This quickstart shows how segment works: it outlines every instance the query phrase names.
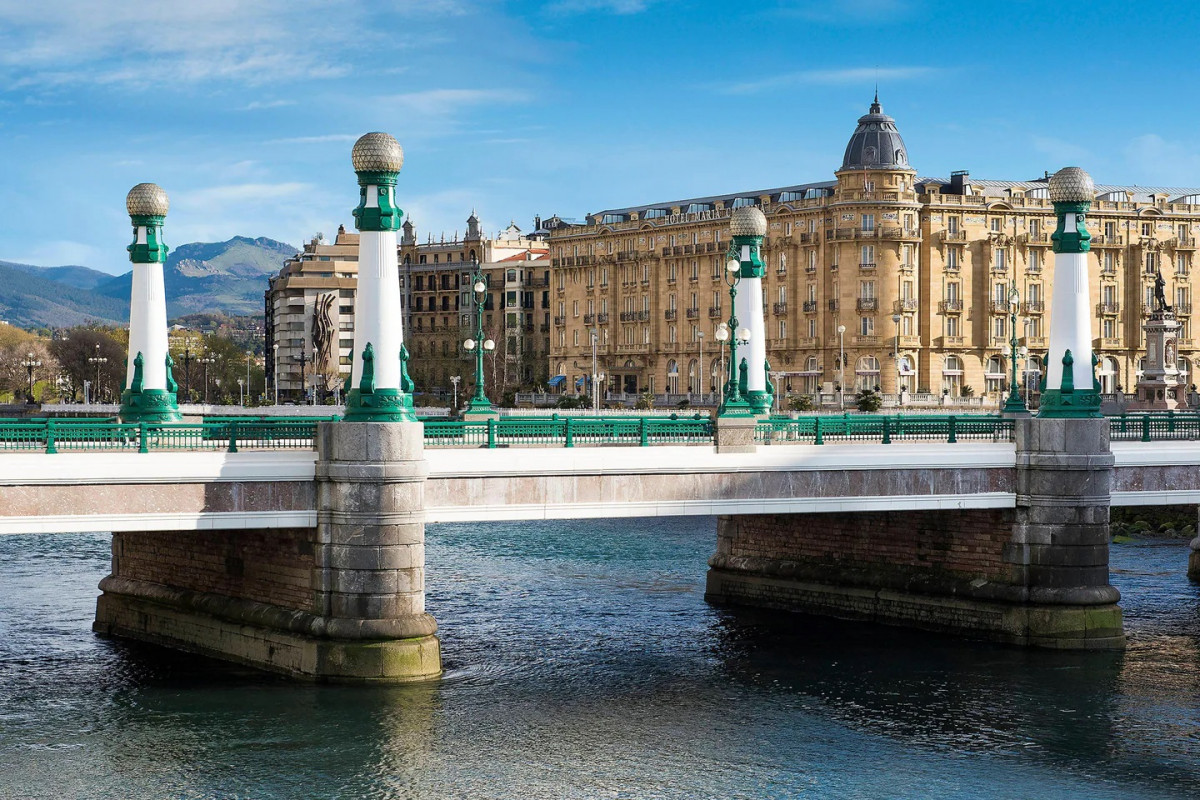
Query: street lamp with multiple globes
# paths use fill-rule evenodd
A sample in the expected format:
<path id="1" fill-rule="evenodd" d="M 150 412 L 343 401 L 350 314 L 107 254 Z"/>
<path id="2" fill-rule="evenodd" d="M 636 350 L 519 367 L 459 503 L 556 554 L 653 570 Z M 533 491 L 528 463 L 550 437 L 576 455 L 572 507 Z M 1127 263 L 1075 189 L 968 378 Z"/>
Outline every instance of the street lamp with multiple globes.
<path id="1" fill-rule="evenodd" d="M 1019 293 L 1014 279 L 1011 284 L 1008 300 L 1010 315 L 1010 347 L 1010 365 L 1011 381 L 1009 395 L 1003 407 L 1003 413 L 1007 415 L 1027 415 L 1029 411 L 1022 397 L 1017 378 L 1018 343 L 1017 336 L 1017 314 L 1019 306 Z"/>
<path id="2" fill-rule="evenodd" d="M 100 379 L 100 375 L 101 365 L 108 363 L 109 358 L 100 356 L 100 343 L 95 344 L 95 356 L 89 357 L 88 360 L 89 364 L 95 365 L 96 373 L 96 379 L 94 389 L 94 401 L 98 403 L 102 398 Z"/>
<path id="3" fill-rule="evenodd" d="M 845 325 L 838 325 L 837 330 L 839 338 L 839 348 L 840 352 L 839 363 L 839 405 L 840 409 L 844 410 L 845 381 L 844 376 L 845 359 L 844 336 L 846 329 Z"/>
<path id="4" fill-rule="evenodd" d="M 453 387 L 453 406 L 452 413 L 456 413 L 458 406 L 457 393 L 459 384 L 461 380 L 461 376 L 456 375 L 449 377 Z"/>
<path id="5" fill-rule="evenodd" d="M 279 346 L 278 342 L 274 342 L 272 346 L 273 351 L 272 374 L 273 379 L 274 401 L 275 406 L 279 406 L 279 385 L 278 358 Z"/>
<path id="6" fill-rule="evenodd" d="M 892 315 L 895 332 L 895 341 L 893 355 L 896 367 L 897 379 L 896 387 L 897 405 L 902 405 L 903 400 L 901 359 L 899 347 L 900 323 L 902 319 L 901 315 L 898 311 Z"/>
<path id="7" fill-rule="evenodd" d="M 185 369 L 184 394 L 185 402 L 191 402 L 190 387 L 190 371 L 191 357 L 190 346 L 196 342 L 191 336 L 184 336 L 184 342 L 185 346 L 183 358 Z"/>
<path id="8" fill-rule="evenodd" d="M 203 401 L 206 405 L 209 401 L 209 365 L 215 363 L 216 359 L 211 355 L 206 355 L 196 359 L 197 363 L 203 364 L 203 374 L 204 386 Z"/>
<path id="9" fill-rule="evenodd" d="M 752 416 L 752 411 L 749 402 L 741 393 L 737 355 L 737 344 L 749 342 L 751 332 L 745 328 L 738 329 L 739 322 L 735 310 L 737 287 L 741 280 L 741 264 L 731 253 L 724 275 L 725 281 L 729 287 L 731 302 L 731 313 L 727 324 L 721 324 L 716 333 L 716 338 L 723 344 L 728 341 L 729 351 L 729 370 L 723 398 L 718 410 L 718 416 Z"/>
<path id="10" fill-rule="evenodd" d="M 483 311 L 487 301 L 488 276 L 483 273 L 477 258 L 472 256 L 472 270 L 470 278 L 472 292 L 471 300 L 475 308 L 476 324 L 475 337 L 464 340 L 464 347 L 469 353 L 474 351 L 476 359 L 475 380 L 475 392 L 467 404 L 465 414 L 476 416 L 496 416 L 496 410 L 485 393 L 484 378 L 484 353 L 495 350 L 495 343 L 491 338 L 485 339 L 483 329 Z"/>
<path id="11" fill-rule="evenodd" d="M 28 377 L 28 384 L 27 399 L 29 403 L 34 402 L 33 391 L 33 372 L 35 368 L 42 366 L 42 362 L 36 359 L 34 353 L 30 352 L 25 360 L 21 363 L 27 369 Z"/>

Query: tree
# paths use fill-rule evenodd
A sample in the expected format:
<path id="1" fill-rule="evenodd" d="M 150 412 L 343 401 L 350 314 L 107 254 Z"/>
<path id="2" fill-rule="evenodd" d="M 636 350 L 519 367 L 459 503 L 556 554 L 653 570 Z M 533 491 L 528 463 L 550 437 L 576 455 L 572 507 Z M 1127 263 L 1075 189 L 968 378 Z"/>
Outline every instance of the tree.
<path id="1" fill-rule="evenodd" d="M 880 394 L 870 389 L 863 389 L 856 396 L 856 401 L 857 407 L 860 412 L 871 413 L 877 412 L 882 406 L 883 402 Z"/>
<path id="2" fill-rule="evenodd" d="M 125 376 L 126 358 L 126 345 L 108 330 L 95 327 L 76 327 L 68 330 L 50 343 L 50 350 L 68 381 L 70 396 L 82 399 L 82 390 L 85 381 L 94 385 L 90 395 L 93 402 L 118 402 Z M 98 363 L 88 360 L 97 358 L 106 359 Z"/>
<path id="3" fill-rule="evenodd" d="M 33 334 L 16 327 L 0 324 L 0 394 L 15 402 L 23 402 L 29 390 L 29 372 L 24 363 L 31 359 L 41 363 L 33 372 L 34 385 L 33 390 L 34 398 L 44 400 L 55 393 L 60 367 L 45 342 Z"/>

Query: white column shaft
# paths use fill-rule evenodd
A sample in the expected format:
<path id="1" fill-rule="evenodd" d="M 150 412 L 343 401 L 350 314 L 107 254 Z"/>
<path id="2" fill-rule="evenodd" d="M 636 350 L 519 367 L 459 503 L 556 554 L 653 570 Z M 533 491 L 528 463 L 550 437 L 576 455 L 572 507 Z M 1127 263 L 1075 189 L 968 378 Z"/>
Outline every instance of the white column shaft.
<path id="1" fill-rule="evenodd" d="M 374 357 L 374 385 L 376 389 L 400 389 L 400 348 L 403 340 L 401 302 L 397 256 L 397 237 L 395 231 L 364 231 L 360 233 L 358 281 L 355 304 L 355 327 L 353 361 L 353 388 L 357 388 L 362 376 L 362 355 L 368 343 L 372 345 Z M 372 190 L 376 187 L 368 187 L 368 206 L 377 195 Z"/>
<path id="2" fill-rule="evenodd" d="M 740 282 L 735 312 L 739 322 L 739 327 L 746 327 L 750 332 L 750 342 L 738 348 L 739 363 L 742 357 L 746 357 L 748 366 L 747 391 L 765 391 L 767 385 L 765 371 L 766 349 L 766 331 L 763 310 L 763 291 L 761 278 L 743 278 Z"/>
<path id="3" fill-rule="evenodd" d="M 168 338 L 163 271 L 163 265 L 159 263 L 134 263 L 132 278 L 129 341 L 126 386 L 131 388 L 134 376 L 136 355 L 140 352 L 143 358 L 142 389 L 166 390 L 166 371 L 165 362 L 168 351 Z M 137 233 L 138 243 L 146 243 L 146 228 L 139 225 Z"/>
<path id="4" fill-rule="evenodd" d="M 1062 359 L 1066 350 L 1070 348 L 1073 359 L 1073 378 L 1076 391 L 1086 391 L 1092 389 L 1092 346 L 1090 301 L 1086 253 L 1056 253 L 1054 260 L 1050 339 L 1046 372 L 1046 388 L 1053 391 L 1060 388 L 1063 374 Z M 1074 227 L 1074 214 L 1067 214 L 1067 230 Z"/>

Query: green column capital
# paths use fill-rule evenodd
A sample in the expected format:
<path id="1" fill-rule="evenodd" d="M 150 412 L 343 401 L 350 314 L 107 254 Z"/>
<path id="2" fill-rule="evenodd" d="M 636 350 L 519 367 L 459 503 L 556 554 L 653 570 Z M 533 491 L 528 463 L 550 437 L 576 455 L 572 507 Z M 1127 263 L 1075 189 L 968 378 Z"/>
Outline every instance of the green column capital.
<path id="1" fill-rule="evenodd" d="M 395 189 L 399 172 L 385 171 L 356 171 L 360 188 L 360 202 L 357 208 L 353 211 L 356 227 L 359 231 L 399 231 L 403 218 L 403 211 L 395 205 Z M 377 186 L 377 207 L 366 207 L 368 186 Z"/>
<path id="2" fill-rule="evenodd" d="M 762 278 L 765 274 L 765 265 L 761 257 L 761 248 L 763 240 L 762 236 L 734 235 L 732 241 L 731 256 L 741 263 L 740 278 Z M 743 260 L 741 256 L 741 249 L 746 246 L 750 247 L 748 260 Z"/>
<path id="3" fill-rule="evenodd" d="M 1090 208 L 1091 202 L 1053 202 L 1054 209 L 1057 217 L 1057 229 L 1051 236 L 1053 252 L 1058 253 L 1085 253 L 1090 251 L 1090 234 L 1086 229 L 1086 215 Z M 1067 218 L 1069 214 L 1074 214 L 1074 224 L 1068 231 L 1067 224 Z"/>

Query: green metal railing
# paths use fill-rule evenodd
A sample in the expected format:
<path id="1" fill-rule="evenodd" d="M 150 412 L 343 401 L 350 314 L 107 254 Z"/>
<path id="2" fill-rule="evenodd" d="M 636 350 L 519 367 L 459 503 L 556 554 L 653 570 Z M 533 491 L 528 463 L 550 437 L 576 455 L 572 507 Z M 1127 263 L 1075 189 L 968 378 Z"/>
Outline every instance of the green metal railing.
<path id="1" fill-rule="evenodd" d="M 1200 410 L 1180 412 L 1151 412 L 1128 414 L 1109 418 L 1111 441 L 1140 441 L 1145 442 L 1179 440 L 1200 440 Z"/>
<path id="2" fill-rule="evenodd" d="M 602 445 L 646 446 L 664 444 L 711 444 L 713 440 L 713 426 L 710 418 L 698 416 L 688 418 L 648 417 L 525 417 L 510 417 L 483 421 L 463 422 L 425 421 L 425 447 L 506 447 L 557 446 L 568 447 Z"/>
<path id="3" fill-rule="evenodd" d="M 831 441 L 857 441 L 889 444 L 895 441 L 938 441 L 952 443 L 964 440 L 1013 441 L 1013 420 L 990 415 L 884 415 L 846 414 L 842 415 L 815 415 L 799 417 L 795 419 L 776 417 L 757 423 L 755 429 L 755 441 L 764 444 L 824 444 Z"/>
<path id="4" fill-rule="evenodd" d="M 318 424 L 314 421 L 250 419 L 245 421 L 159 424 L 82 421 L 53 419 L 42 422 L 9 421 L 0 426 L 0 451 L 40 451 L 48 453 L 100 450 L 106 451 L 225 450 L 229 452 L 251 449 L 312 449 Z"/>

